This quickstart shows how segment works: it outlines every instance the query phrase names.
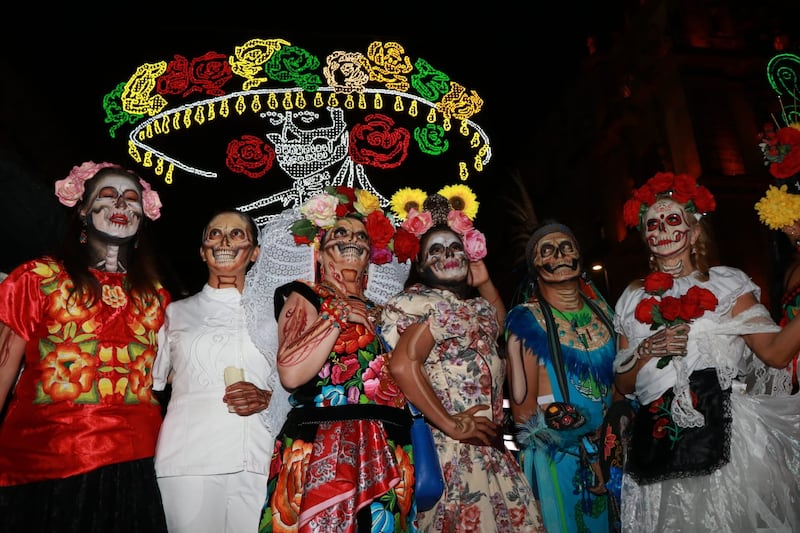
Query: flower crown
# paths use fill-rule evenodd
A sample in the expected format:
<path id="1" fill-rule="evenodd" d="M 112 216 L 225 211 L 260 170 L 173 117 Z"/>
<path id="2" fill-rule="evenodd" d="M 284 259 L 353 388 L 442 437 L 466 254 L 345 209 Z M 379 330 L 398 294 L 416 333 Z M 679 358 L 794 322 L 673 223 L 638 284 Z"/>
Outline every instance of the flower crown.
<path id="1" fill-rule="evenodd" d="M 399 220 L 403 221 L 400 228 L 410 233 L 417 241 L 417 251 L 419 247 L 419 238 L 436 225 L 446 224 L 461 237 L 467 258 L 472 262 L 484 258 L 487 254 L 486 241 L 483 233 L 473 227 L 473 223 L 479 204 L 473 191 L 465 185 L 451 185 L 441 189 L 434 195 L 428 196 L 422 189 L 404 188 L 399 190 L 391 197 L 391 208 Z"/>
<path id="2" fill-rule="evenodd" d="M 85 189 L 85 182 L 94 177 L 101 169 L 111 167 L 123 169 L 118 165 L 107 162 L 96 163 L 88 160 L 79 166 L 74 166 L 66 178 L 55 181 L 55 193 L 61 204 L 72 208 L 83 196 Z M 139 182 L 142 188 L 142 202 L 144 214 L 153 221 L 160 217 L 160 209 L 162 205 L 158 193 L 152 189 L 147 182 L 139 177 Z"/>
<path id="3" fill-rule="evenodd" d="M 300 206 L 301 218 L 293 223 L 289 228 L 297 245 L 310 245 L 318 249 L 326 231 L 334 227 L 339 218 L 350 216 L 360 219 L 364 224 L 371 241 L 371 263 L 378 265 L 389 263 L 395 254 L 399 263 L 404 263 L 418 254 L 419 242 L 403 228 L 396 228 L 392 220 L 384 214 L 377 197 L 367 190 L 341 186 L 330 186 L 325 188 L 325 192 L 315 195 Z"/>
<path id="4" fill-rule="evenodd" d="M 641 230 L 642 218 L 650 206 L 658 199 L 666 196 L 683 205 L 686 212 L 694 214 L 697 218 L 715 210 L 716 206 L 714 197 L 706 187 L 698 185 L 695 178 L 687 174 L 674 174 L 670 172 L 658 172 L 643 185 L 634 190 L 632 196 L 624 205 L 623 216 L 626 226 Z"/>

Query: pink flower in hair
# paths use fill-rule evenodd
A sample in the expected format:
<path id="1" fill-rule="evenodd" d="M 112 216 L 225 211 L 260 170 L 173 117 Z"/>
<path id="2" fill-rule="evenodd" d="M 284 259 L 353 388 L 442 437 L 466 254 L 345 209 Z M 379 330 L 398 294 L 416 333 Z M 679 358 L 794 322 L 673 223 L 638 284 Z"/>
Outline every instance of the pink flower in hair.
<path id="1" fill-rule="evenodd" d="M 55 193 L 61 203 L 69 207 L 73 207 L 82 197 L 85 189 L 84 182 L 93 177 L 100 170 L 104 168 L 118 166 L 107 162 L 96 163 L 89 161 L 83 163 L 79 166 L 74 166 L 66 178 L 55 182 Z"/>
<path id="2" fill-rule="evenodd" d="M 433 225 L 431 213 L 427 211 L 421 212 L 412 207 L 408 212 L 406 219 L 400 227 L 419 238 L 430 229 Z"/>
<path id="3" fill-rule="evenodd" d="M 469 217 L 462 211 L 458 210 L 451 210 L 447 216 L 447 222 L 449 227 L 454 231 L 460 235 L 464 235 L 468 231 L 473 228 L 473 224 Z"/>
<path id="4" fill-rule="evenodd" d="M 475 228 L 468 230 L 462 235 L 462 239 L 464 246 L 465 253 L 469 261 L 476 261 L 484 258 L 487 254 L 486 240 L 484 234 Z"/>
<path id="5" fill-rule="evenodd" d="M 142 187 L 142 203 L 144 214 L 153 221 L 157 220 L 160 216 L 160 210 L 162 206 L 160 199 L 160 197 L 157 192 L 151 189 L 150 184 L 140 178 L 139 182 Z"/>
<path id="6" fill-rule="evenodd" d="M 110 167 L 123 168 L 118 165 L 107 162 L 96 163 L 92 161 L 87 161 L 78 166 L 74 166 L 66 178 L 55 182 L 55 193 L 61 203 L 69 207 L 75 206 L 81 199 L 85 191 L 85 182 L 95 176 L 101 169 Z M 139 182 L 142 188 L 142 202 L 144 214 L 153 221 L 160 217 L 160 210 L 162 206 L 158 193 L 152 189 L 148 183 L 140 178 Z"/>

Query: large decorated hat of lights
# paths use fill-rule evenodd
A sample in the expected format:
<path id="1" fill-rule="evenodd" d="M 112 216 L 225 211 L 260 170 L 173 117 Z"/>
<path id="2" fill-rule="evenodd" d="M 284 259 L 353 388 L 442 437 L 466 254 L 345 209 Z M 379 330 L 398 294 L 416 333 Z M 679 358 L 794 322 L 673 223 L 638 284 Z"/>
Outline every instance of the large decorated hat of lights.
<path id="1" fill-rule="evenodd" d="M 372 41 L 360 49 L 313 50 L 283 38 L 254 37 L 230 46 L 150 58 L 135 68 L 105 95 L 103 102 L 109 135 L 126 143 L 128 156 L 169 185 L 185 180 L 228 180 L 232 187 L 248 188 L 238 209 L 251 214 L 260 226 L 285 209 L 297 206 L 331 186 L 357 187 L 373 193 L 386 208 L 393 193 L 401 187 L 427 187 L 430 180 L 452 183 L 466 182 L 481 174 L 493 155 L 488 138 L 476 119 L 484 104 L 477 92 L 456 82 L 444 71 L 395 41 Z"/>

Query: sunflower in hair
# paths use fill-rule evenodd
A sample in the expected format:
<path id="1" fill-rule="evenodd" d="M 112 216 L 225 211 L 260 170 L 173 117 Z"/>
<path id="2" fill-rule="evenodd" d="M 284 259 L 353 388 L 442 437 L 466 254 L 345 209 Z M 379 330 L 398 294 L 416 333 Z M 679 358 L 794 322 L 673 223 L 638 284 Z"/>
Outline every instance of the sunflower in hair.
<path id="1" fill-rule="evenodd" d="M 426 193 L 420 189 L 416 188 L 410 188 L 406 187 L 398 190 L 391 198 L 391 209 L 400 221 L 404 221 L 407 217 L 410 209 L 421 211 L 424 203 L 427 197 Z"/>
<path id="2" fill-rule="evenodd" d="M 478 210 L 479 204 L 476 196 L 472 190 L 466 185 L 459 184 L 457 185 L 451 185 L 443 187 L 438 193 L 447 199 L 451 207 L 456 210 L 462 211 L 470 220 L 474 220 Z"/>

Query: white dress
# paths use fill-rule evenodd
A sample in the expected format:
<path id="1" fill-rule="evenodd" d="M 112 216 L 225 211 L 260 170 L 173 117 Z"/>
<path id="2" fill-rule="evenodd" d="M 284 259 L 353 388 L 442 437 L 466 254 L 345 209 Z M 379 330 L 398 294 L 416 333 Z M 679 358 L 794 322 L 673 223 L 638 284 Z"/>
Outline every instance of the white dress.
<path id="1" fill-rule="evenodd" d="M 785 371 L 766 368 L 744 343 L 742 334 L 779 330 L 765 307 L 760 303 L 732 318 L 731 309 L 741 295 L 752 291 L 759 300 L 761 291 L 742 271 L 728 267 L 713 267 L 708 281 L 702 281 L 694 274 L 674 280 L 674 285 L 665 295 L 679 297 L 695 284 L 710 290 L 718 299 L 717 308 L 692 321 L 686 356 L 674 359 L 662 369 L 657 368 L 655 358 L 644 365 L 637 376 L 635 395 L 643 406 L 659 398 L 668 388 L 674 388 L 676 399 L 672 407 L 676 422 L 687 427 L 705 424 L 702 415 L 692 409 L 688 391 L 688 376 L 695 370 L 714 368 L 722 390 L 732 388 L 731 400 L 730 461 L 710 474 L 671 479 L 640 486 L 627 472 L 623 477 L 622 508 L 623 531 L 649 532 L 660 531 L 681 532 L 708 531 L 723 532 L 778 531 L 800 531 L 800 396 L 786 394 L 785 388 L 764 395 L 764 382 L 784 383 Z M 615 328 L 629 340 L 629 346 L 634 347 L 653 333 L 649 325 L 635 320 L 634 313 L 637 304 L 648 296 L 641 287 L 629 286 L 616 304 Z M 618 359 L 628 358 L 626 354 L 619 354 Z"/>
<path id="2" fill-rule="evenodd" d="M 159 350 L 154 366 L 153 389 L 164 390 L 169 373 L 173 371 L 171 396 L 159 436 L 155 456 L 155 468 L 164 496 L 168 522 L 187 524 L 203 516 L 209 507 L 221 507 L 220 513 L 224 518 L 226 501 L 204 501 L 202 496 L 211 497 L 207 494 L 195 494 L 196 508 L 170 509 L 169 501 L 180 502 L 184 508 L 186 495 L 168 493 L 181 490 L 199 492 L 197 480 L 186 476 L 212 476 L 225 475 L 224 483 L 226 493 L 248 494 L 256 486 L 259 493 L 253 495 L 247 513 L 253 513 L 251 527 L 255 532 L 266 492 L 266 486 L 275 436 L 281 427 L 270 416 L 270 410 L 285 411 L 288 407 L 279 405 L 287 400 L 284 394 L 274 394 L 268 409 L 250 416 L 241 416 L 230 412 L 222 399 L 225 391 L 224 370 L 228 365 L 243 368 L 245 380 L 264 390 L 276 390 L 280 385 L 273 354 L 271 358 L 259 351 L 251 340 L 239 291 L 235 288 L 216 289 L 206 284 L 200 292 L 190 297 L 170 303 L 166 312 L 167 318 L 159 334 Z M 179 477 L 194 485 L 178 485 L 175 478 L 164 484 L 164 479 Z M 227 475 L 246 472 L 238 479 Z"/>

